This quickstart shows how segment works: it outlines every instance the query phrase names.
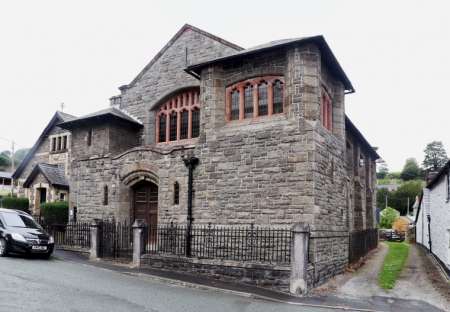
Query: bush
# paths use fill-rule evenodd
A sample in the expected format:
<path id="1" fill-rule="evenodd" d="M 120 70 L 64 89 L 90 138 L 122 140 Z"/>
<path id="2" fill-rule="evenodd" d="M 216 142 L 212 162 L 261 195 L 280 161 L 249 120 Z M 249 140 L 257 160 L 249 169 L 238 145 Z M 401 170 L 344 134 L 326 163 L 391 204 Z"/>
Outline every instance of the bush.
<path id="1" fill-rule="evenodd" d="M 29 211 L 29 202 L 28 198 L 22 197 L 9 196 L 5 196 L 0 199 L 0 207 L 2 208 L 15 209 L 23 211 L 28 213 Z"/>
<path id="2" fill-rule="evenodd" d="M 41 216 L 43 217 L 46 224 L 66 224 L 68 221 L 68 202 L 64 201 L 57 202 L 50 202 L 41 204 L 40 209 L 41 207 Z"/>
<path id="3" fill-rule="evenodd" d="M 380 227 L 386 229 L 391 229 L 393 224 L 395 220 L 399 217 L 400 213 L 396 210 L 390 207 L 386 207 L 388 208 L 383 209 L 380 214 L 381 216 Z"/>

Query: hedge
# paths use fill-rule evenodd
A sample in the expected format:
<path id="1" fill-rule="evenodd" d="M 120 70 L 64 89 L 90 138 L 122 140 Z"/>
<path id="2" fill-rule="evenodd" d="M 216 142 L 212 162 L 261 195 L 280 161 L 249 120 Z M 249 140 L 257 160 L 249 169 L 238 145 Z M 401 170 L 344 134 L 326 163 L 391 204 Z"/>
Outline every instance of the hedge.
<path id="1" fill-rule="evenodd" d="M 0 198 L 0 207 L 2 208 L 15 209 L 27 212 L 29 212 L 29 202 L 28 198 L 11 196 L 9 196 L 11 195 Z"/>
<path id="2" fill-rule="evenodd" d="M 68 221 L 68 201 L 58 201 L 56 202 L 50 202 L 41 204 L 40 209 L 41 207 L 41 216 L 43 217 L 46 224 L 66 224 Z"/>

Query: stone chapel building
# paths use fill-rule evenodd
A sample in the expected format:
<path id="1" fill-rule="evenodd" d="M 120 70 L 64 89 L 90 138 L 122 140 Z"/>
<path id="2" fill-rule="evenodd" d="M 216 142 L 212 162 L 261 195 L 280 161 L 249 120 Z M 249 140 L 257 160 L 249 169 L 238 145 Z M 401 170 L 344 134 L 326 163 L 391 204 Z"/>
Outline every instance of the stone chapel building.
<path id="1" fill-rule="evenodd" d="M 274 41 L 248 50 L 189 25 L 185 25 L 175 35 L 129 84 L 120 87 L 120 94 L 112 97 L 110 108 L 77 118 L 58 111 L 14 176 L 19 182 L 19 192 L 31 198 L 33 213 L 39 213 L 38 205 L 45 191 L 45 199 L 69 198 L 71 210 L 76 207 L 78 220 L 90 220 L 94 218 L 124 220 L 144 219 L 150 224 L 185 223 L 187 218 L 188 172 L 183 159 L 194 156 L 199 160 L 193 174 L 193 202 L 192 215 L 195 223 L 234 224 L 250 224 L 288 226 L 300 221 L 308 223 L 314 229 L 354 231 L 375 228 L 375 160 L 380 157 L 345 114 L 345 96 L 354 92 L 354 88 L 323 37 L 317 36 Z M 346 252 L 346 242 L 339 242 L 336 247 Z"/>

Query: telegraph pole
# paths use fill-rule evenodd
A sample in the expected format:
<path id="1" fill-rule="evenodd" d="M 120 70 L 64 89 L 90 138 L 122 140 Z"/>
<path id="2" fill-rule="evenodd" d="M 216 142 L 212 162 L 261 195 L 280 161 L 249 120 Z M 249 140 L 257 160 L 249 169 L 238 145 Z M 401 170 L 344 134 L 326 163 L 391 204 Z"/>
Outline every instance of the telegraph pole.
<path id="1" fill-rule="evenodd" d="M 11 152 L 12 150 L 11 157 L 11 164 L 12 174 L 14 173 L 15 169 L 15 155 L 14 157 L 15 151 L 15 142 L 13 141 L 11 141 Z M 11 196 L 13 196 L 14 192 L 14 180 L 12 176 L 11 178 Z"/>

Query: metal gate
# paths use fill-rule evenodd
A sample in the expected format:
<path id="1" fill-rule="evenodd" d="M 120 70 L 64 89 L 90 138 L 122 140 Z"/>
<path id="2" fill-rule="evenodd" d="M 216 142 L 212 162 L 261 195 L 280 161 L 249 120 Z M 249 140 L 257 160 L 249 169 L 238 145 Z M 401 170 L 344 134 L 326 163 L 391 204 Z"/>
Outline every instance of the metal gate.
<path id="1" fill-rule="evenodd" d="M 101 221 L 99 228 L 99 234 L 100 238 L 99 243 L 99 256 L 102 258 L 106 258 L 119 259 L 131 261 L 132 257 L 132 226 L 128 223 L 123 223 L 111 221 Z"/>

